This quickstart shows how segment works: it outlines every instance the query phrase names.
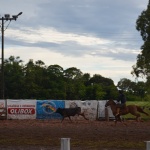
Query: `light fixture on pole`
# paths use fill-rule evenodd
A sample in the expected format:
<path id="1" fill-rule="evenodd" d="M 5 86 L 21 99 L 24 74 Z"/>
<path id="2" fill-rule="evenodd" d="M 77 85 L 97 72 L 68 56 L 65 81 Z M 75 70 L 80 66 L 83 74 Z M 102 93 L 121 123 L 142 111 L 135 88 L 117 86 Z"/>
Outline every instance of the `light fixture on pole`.
<path id="1" fill-rule="evenodd" d="M 23 13 L 21 12 L 17 15 L 13 15 L 11 18 L 10 14 L 5 14 L 2 18 L 1 16 L 0 20 L 2 20 L 1 28 L 2 38 L 2 44 L 1 42 L 2 46 L 1 61 L 1 90 L 2 94 L 1 98 L 4 99 L 5 99 L 5 92 L 4 88 L 5 90 L 4 83 L 4 20 L 7 21 L 15 20 L 16 21 L 18 17 L 19 16 Z"/>

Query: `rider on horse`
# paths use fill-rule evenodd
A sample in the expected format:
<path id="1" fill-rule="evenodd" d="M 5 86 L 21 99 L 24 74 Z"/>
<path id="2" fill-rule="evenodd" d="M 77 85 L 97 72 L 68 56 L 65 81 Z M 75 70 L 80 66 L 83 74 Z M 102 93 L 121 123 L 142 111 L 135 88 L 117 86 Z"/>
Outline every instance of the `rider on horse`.
<path id="1" fill-rule="evenodd" d="M 121 102 L 121 104 L 117 104 L 117 109 L 116 112 L 117 110 L 116 116 L 118 116 L 120 112 L 120 109 L 125 107 L 126 105 L 126 96 L 124 95 L 122 90 L 119 90 L 119 98 L 118 96 L 117 102 Z"/>

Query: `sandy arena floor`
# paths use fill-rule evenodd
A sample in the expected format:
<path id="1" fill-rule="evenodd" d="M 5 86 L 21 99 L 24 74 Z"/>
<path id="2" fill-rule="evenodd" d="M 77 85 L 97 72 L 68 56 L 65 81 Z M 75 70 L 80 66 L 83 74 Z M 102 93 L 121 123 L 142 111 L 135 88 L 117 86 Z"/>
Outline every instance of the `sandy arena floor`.
<path id="1" fill-rule="evenodd" d="M 146 143 L 143 141 L 150 141 L 150 121 L 143 122 L 127 121 L 126 120 L 127 126 L 126 126 L 119 122 L 115 127 L 113 121 L 108 122 L 106 121 L 73 121 L 72 123 L 66 118 L 61 124 L 59 120 L 4 120 L 0 120 L 0 149 L 3 150 L 60 150 L 61 142 L 61 138 L 70 138 L 71 150 L 130 150 L 146 150 Z"/>

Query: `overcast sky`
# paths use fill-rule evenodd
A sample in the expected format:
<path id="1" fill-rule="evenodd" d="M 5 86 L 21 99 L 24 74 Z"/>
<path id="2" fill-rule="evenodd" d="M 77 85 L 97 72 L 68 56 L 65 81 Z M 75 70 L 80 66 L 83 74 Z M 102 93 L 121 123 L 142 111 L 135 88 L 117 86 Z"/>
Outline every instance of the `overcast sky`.
<path id="1" fill-rule="evenodd" d="M 46 66 L 57 64 L 66 69 L 71 67 L 75 67 L 79 69 L 84 73 L 90 73 L 92 77 L 95 74 L 99 74 L 105 77 L 111 78 L 116 85 L 121 78 L 127 78 L 134 81 L 135 77 L 131 76 L 132 67 L 136 62 L 136 57 L 140 52 L 140 48 L 143 43 L 140 34 L 136 29 L 136 20 L 143 10 L 147 9 L 148 0 L 0 0 L 1 7 L 0 8 L 0 18 L 6 14 L 15 15 L 22 11 L 24 13 L 18 17 L 17 21 L 11 21 L 8 27 L 7 26 L 9 21 L 5 22 L 5 27 L 7 27 L 5 31 L 5 51 L 4 55 L 5 59 L 11 56 L 20 56 L 21 60 L 23 60 L 25 65 L 31 58 L 35 61 L 42 60 Z"/>

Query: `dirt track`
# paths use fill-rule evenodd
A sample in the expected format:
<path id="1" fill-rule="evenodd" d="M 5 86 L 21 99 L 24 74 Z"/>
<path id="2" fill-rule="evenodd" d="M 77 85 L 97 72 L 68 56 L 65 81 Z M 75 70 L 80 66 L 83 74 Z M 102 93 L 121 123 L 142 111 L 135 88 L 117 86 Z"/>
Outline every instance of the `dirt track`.
<path id="1" fill-rule="evenodd" d="M 71 146 L 71 150 L 129 150 L 146 150 L 146 145 L 144 141 L 150 141 L 150 121 L 144 122 L 140 122 L 140 123 L 132 121 L 128 121 L 126 126 L 120 123 L 119 122 L 115 128 L 113 121 L 109 122 L 103 121 L 75 121 L 72 123 L 68 120 L 66 118 L 62 124 L 59 120 L 50 121 L 52 120 L 0 120 L 0 149 L 3 150 L 56 150 L 60 150 L 60 138 L 70 138 Z"/>

